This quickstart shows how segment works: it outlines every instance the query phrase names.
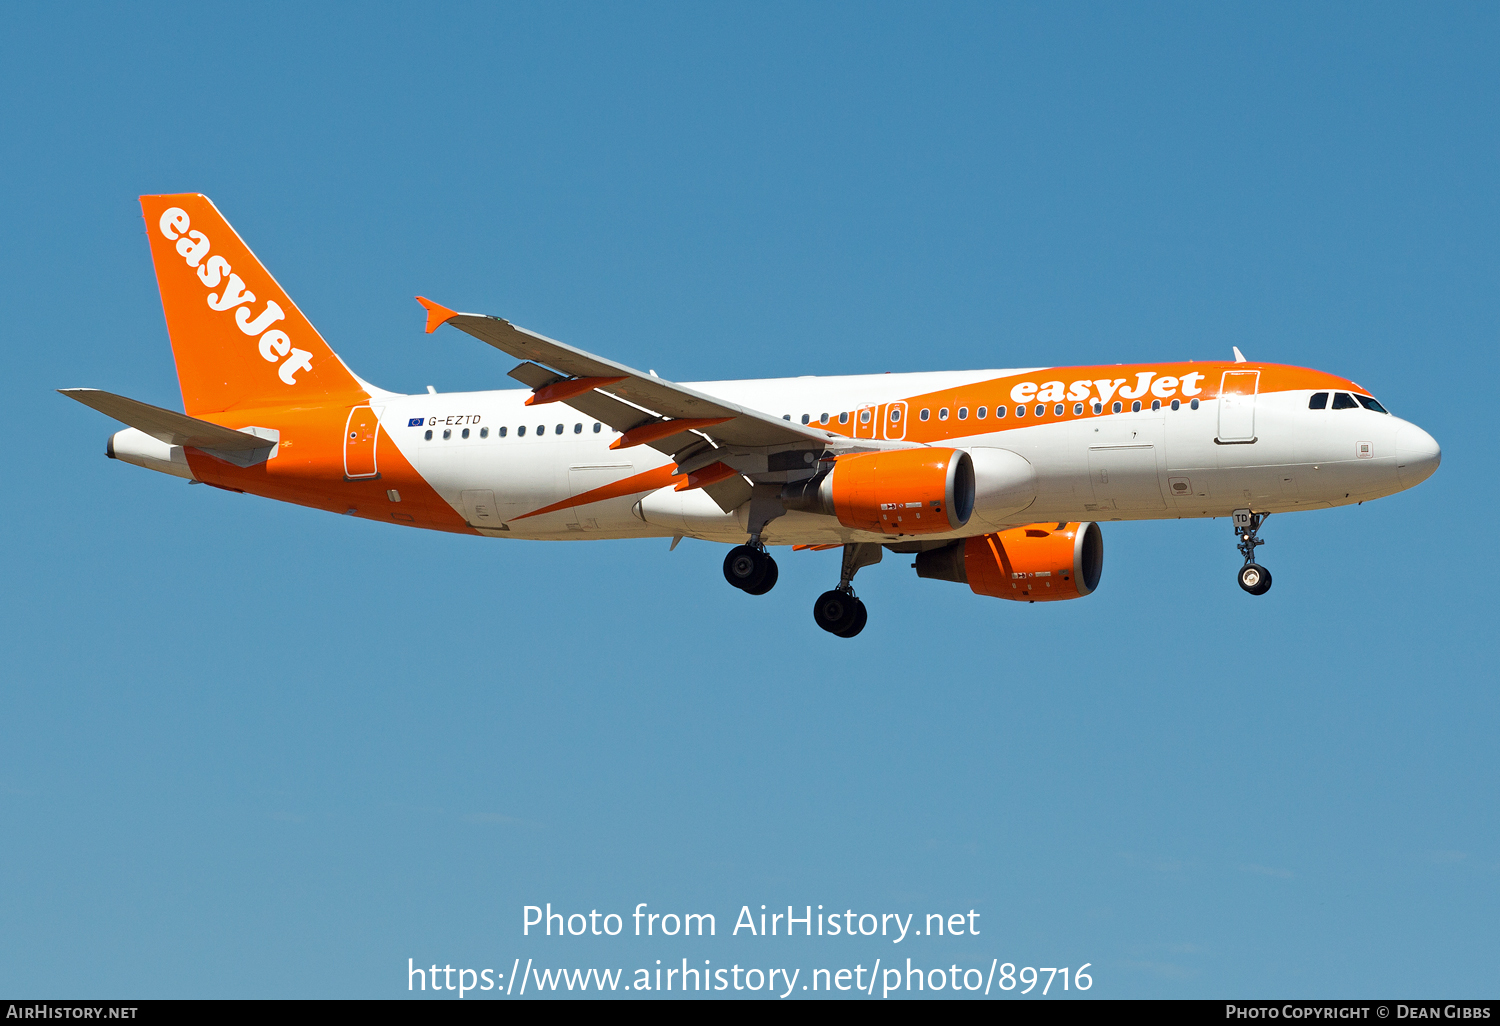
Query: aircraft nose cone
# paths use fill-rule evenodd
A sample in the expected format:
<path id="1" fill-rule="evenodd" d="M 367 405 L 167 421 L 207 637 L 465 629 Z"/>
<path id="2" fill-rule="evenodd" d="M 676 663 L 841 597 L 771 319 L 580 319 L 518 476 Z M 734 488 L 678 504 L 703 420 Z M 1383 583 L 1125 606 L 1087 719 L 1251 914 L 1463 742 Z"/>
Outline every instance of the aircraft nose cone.
<path id="1" fill-rule="evenodd" d="M 1435 439 L 1423 429 L 1407 423 L 1398 430 L 1396 441 L 1398 475 L 1403 488 L 1411 488 L 1430 477 L 1439 466 L 1441 459 L 1441 449 Z"/>

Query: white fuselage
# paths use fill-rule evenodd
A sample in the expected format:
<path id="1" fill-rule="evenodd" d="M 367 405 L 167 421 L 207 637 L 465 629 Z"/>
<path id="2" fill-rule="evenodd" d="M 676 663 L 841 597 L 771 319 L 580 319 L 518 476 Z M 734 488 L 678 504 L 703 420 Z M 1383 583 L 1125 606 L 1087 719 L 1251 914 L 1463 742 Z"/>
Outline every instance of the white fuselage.
<path id="1" fill-rule="evenodd" d="M 1359 502 L 1400 491 L 1427 476 L 1431 469 L 1398 470 L 1398 447 L 1406 436 L 1413 452 L 1433 442 L 1421 429 L 1390 415 L 1362 409 L 1308 409 L 1310 390 L 1263 393 L 1255 399 L 1253 443 L 1218 444 L 1219 402 L 1214 399 L 1172 410 L 1111 413 L 1053 422 L 991 421 L 950 444 L 966 449 L 1007 449 L 1027 459 L 1035 472 L 1035 498 L 1026 508 L 993 522 L 975 522 L 945 538 L 1042 521 L 1096 521 L 1226 516 L 1238 508 L 1282 512 Z M 745 510 L 723 513 L 703 491 L 666 488 L 525 516 L 619 480 L 671 464 L 670 458 L 646 446 L 610 450 L 618 433 L 559 404 L 526 407 L 527 390 L 385 396 L 371 401 L 382 423 L 382 444 L 392 440 L 428 483 L 474 527 L 492 536 L 535 539 L 610 538 L 681 535 L 737 542 L 745 537 Z M 692 383 L 691 388 L 801 422 L 923 393 L 1025 373 L 1014 369 L 750 380 Z M 791 511 L 766 527 L 767 544 L 831 543 L 889 539 L 846 529 L 829 517 Z"/>

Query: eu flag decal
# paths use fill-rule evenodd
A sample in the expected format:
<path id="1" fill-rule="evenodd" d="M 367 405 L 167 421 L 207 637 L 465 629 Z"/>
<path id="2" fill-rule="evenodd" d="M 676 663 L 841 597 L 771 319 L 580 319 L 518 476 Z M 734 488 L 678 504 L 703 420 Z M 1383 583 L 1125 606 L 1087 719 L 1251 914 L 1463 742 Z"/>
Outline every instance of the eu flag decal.
<path id="1" fill-rule="evenodd" d="M 410 418 L 408 422 L 408 427 L 415 427 L 422 426 L 424 422 L 424 418 L 420 417 Z"/>

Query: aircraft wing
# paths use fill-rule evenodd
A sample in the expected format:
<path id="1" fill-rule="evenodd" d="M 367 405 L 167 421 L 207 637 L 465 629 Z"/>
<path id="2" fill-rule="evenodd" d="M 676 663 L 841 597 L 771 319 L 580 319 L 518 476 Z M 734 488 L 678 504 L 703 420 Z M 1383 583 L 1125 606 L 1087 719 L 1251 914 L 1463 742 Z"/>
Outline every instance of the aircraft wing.
<path id="1" fill-rule="evenodd" d="M 703 393 L 542 336 L 497 317 L 455 312 L 418 296 L 428 313 L 427 332 L 446 322 L 512 356 L 529 361 L 512 371 L 510 375 L 534 388 L 533 404 L 560 400 L 624 433 L 643 428 L 651 436 L 673 420 L 700 422 L 674 434 L 657 435 L 644 443 L 672 455 L 693 445 L 686 432 L 707 436 L 722 446 L 759 450 L 788 447 L 822 449 L 832 442 L 848 442 L 847 436 L 798 424 Z"/>
<path id="2" fill-rule="evenodd" d="M 267 448 L 275 443 L 256 435 L 225 427 L 122 396 L 91 388 L 58 389 L 62 394 L 170 445 L 190 446 L 198 449 L 228 452 L 251 452 Z"/>

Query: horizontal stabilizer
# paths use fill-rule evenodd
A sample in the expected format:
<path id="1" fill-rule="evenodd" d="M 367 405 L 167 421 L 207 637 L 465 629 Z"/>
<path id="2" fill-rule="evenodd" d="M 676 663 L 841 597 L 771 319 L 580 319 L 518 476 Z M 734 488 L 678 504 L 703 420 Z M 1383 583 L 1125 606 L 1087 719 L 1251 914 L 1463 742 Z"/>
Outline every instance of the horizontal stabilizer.
<path id="1" fill-rule="evenodd" d="M 62 394 L 170 445 L 189 446 L 203 450 L 215 450 L 223 452 L 247 452 L 267 448 L 274 443 L 254 434 L 225 427 L 169 410 L 97 389 L 86 388 L 58 389 Z"/>

